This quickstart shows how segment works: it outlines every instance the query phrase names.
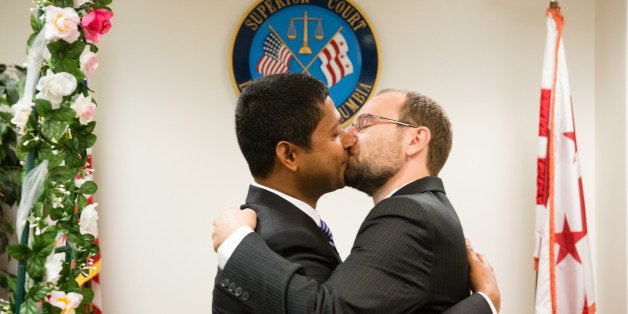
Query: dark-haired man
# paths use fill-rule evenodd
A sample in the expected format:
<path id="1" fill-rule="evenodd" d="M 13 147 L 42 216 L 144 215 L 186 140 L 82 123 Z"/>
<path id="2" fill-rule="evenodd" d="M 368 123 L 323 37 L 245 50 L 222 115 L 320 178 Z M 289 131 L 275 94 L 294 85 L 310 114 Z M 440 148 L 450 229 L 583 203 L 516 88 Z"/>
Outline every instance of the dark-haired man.
<path id="1" fill-rule="evenodd" d="M 345 186 L 344 179 L 348 156 L 347 149 L 354 140 L 340 128 L 340 117 L 332 101 L 328 96 L 328 89 L 322 82 L 310 76 L 302 74 L 280 74 L 269 76 L 253 81 L 240 94 L 235 112 L 236 134 L 240 148 L 247 162 L 254 181 L 250 186 L 244 206 L 254 209 L 258 217 L 257 232 L 271 249 L 291 261 L 302 265 L 301 273 L 321 282 L 325 281 L 340 262 L 340 257 L 320 227 L 322 222 L 315 209 L 318 199 L 324 194 Z M 219 269 L 215 282 L 212 307 L 214 313 L 236 313 L 253 311 L 247 305 L 249 293 L 231 285 Z M 229 245 L 222 245 L 218 256 L 229 254 Z"/>
<path id="2" fill-rule="evenodd" d="M 255 207 L 259 220 L 256 231 L 260 234 L 249 234 L 246 228 L 226 228 L 230 221 L 218 220 L 214 234 L 215 246 L 234 230 L 238 230 L 219 248 L 219 260 L 223 260 L 214 284 L 214 312 L 248 311 L 272 313 L 333 312 L 441 312 L 464 299 L 451 313 L 490 313 L 489 304 L 478 294 L 468 298 L 468 267 L 462 231 L 457 217 L 446 198 L 440 179 L 429 175 L 436 175 L 446 160 L 451 146 L 449 123 L 441 109 L 433 120 L 417 119 L 417 112 L 432 112 L 440 107 L 424 96 L 398 91 L 388 91 L 376 97 L 366 105 L 349 134 L 340 129 L 339 116 L 329 98 L 314 103 L 322 112 L 321 116 L 311 115 L 305 119 L 315 121 L 310 143 L 287 141 L 290 129 L 280 137 L 263 144 L 255 141 L 260 153 L 264 145 L 273 154 L 272 171 L 265 174 L 256 173 L 250 164 L 259 162 L 256 154 L 246 155 L 239 126 L 259 131 L 264 130 L 264 118 L 255 122 L 241 118 L 241 105 L 248 101 L 250 108 L 262 110 L 255 115 L 276 115 L 293 123 L 303 117 L 291 106 L 304 105 L 298 92 L 297 99 L 283 105 L 283 111 L 260 107 L 298 90 L 307 88 L 299 80 L 308 80 L 305 76 L 284 75 L 265 79 L 244 91 L 238 103 L 236 125 L 239 142 L 256 182 L 305 202 L 314 210 L 318 197 L 343 185 L 342 175 L 347 161 L 336 158 L 337 147 L 351 148 L 351 156 L 346 174 L 349 183 L 371 195 L 376 203 L 361 228 L 350 257 L 325 279 L 335 267 L 325 269 L 330 264 L 325 249 L 320 253 L 326 239 L 324 233 L 311 227 L 317 218 L 303 220 L 300 229 L 297 222 L 282 218 L 287 215 L 283 210 L 278 218 Z M 279 83 L 288 84 L 294 80 L 290 90 L 275 90 Z M 436 148 L 428 147 L 432 134 L 436 135 Z M 220 306 L 225 296 L 230 296 L 231 305 Z M 331 178 L 336 170 L 341 170 L 339 177 Z M 280 249 L 278 245 L 289 245 L 289 250 Z M 417 104 L 408 110 L 407 102 Z M 261 137 L 272 137 L 266 130 Z M 215 233 L 224 230 L 224 237 Z M 289 260 L 279 258 L 273 251 Z M 269 242 L 269 238 L 283 239 Z M 444 129 L 437 126 L 443 122 Z M 319 240 L 311 241 L 313 235 Z"/>

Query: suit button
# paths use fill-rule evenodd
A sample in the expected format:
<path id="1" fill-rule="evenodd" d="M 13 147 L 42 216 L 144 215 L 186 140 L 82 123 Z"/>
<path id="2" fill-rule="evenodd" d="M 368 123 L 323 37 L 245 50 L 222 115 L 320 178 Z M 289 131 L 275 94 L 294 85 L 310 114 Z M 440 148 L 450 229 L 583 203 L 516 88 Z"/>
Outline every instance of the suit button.
<path id="1" fill-rule="evenodd" d="M 234 292 L 236 287 L 236 285 L 233 281 L 230 285 L 229 283 L 228 289 L 230 292 Z"/>
<path id="2" fill-rule="evenodd" d="M 224 288 L 228 288 L 226 287 L 228 286 L 230 282 L 229 279 L 225 279 L 221 282 L 221 286 Z"/>
<path id="3" fill-rule="evenodd" d="M 241 287 L 237 287 L 235 290 L 234 294 L 236 297 L 240 297 L 242 295 L 243 291 Z"/>
<path id="4" fill-rule="evenodd" d="M 244 301 L 248 301 L 250 297 L 248 292 L 247 291 L 243 291 L 242 294 L 241 299 Z"/>

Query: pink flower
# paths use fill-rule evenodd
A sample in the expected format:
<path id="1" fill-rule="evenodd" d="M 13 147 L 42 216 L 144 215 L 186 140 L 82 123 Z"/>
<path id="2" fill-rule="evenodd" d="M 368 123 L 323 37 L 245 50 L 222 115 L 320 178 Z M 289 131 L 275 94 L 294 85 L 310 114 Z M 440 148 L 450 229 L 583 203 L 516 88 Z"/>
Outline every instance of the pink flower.
<path id="1" fill-rule="evenodd" d="M 96 9 L 98 10 L 93 10 L 85 15 L 81 21 L 81 26 L 85 33 L 85 38 L 95 44 L 99 42 L 103 34 L 107 33 L 111 27 L 110 19 L 113 18 L 113 12 L 105 9 Z"/>
<path id="2" fill-rule="evenodd" d="M 84 50 L 79 59 L 80 63 L 80 67 L 83 72 L 85 76 L 89 78 L 93 76 L 99 64 L 98 62 L 97 55 L 90 50 L 89 45 L 87 45 Z"/>
<path id="3" fill-rule="evenodd" d="M 86 97 L 80 94 L 71 105 L 71 107 L 76 113 L 76 117 L 78 117 L 81 124 L 86 124 L 92 121 L 95 113 L 96 107 L 92 100 L 91 96 Z"/>

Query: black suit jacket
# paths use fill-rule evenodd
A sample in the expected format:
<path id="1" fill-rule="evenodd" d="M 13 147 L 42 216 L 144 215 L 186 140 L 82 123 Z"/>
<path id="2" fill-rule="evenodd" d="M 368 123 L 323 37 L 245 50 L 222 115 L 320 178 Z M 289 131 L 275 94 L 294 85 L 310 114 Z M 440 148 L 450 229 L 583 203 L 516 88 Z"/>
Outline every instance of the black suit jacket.
<path id="1" fill-rule="evenodd" d="M 251 208 L 256 212 L 258 221 L 256 231 L 272 250 L 288 260 L 301 266 L 297 273 L 321 282 L 325 281 L 340 262 L 340 258 L 336 250 L 330 246 L 324 234 L 312 219 L 288 201 L 270 191 L 250 185 L 246 201 L 242 208 Z M 212 308 L 214 313 L 241 313 L 256 312 L 254 308 L 250 308 L 247 301 L 250 297 L 250 292 L 231 284 L 230 280 L 224 276 L 223 272 L 219 269 L 215 279 Z"/>
<path id="2" fill-rule="evenodd" d="M 248 235 L 236 249 L 225 267 L 223 275 L 238 287 L 249 291 L 250 298 L 246 301 L 258 312 L 274 313 L 440 313 L 460 302 L 447 313 L 490 313 L 490 308 L 484 299 L 477 294 L 469 297 L 468 282 L 468 264 L 463 233 L 458 217 L 445 195 L 442 181 L 436 177 L 427 177 L 406 185 L 392 196 L 378 203 L 367 216 L 359 231 L 351 253 L 345 262 L 338 266 L 327 281 L 322 283 L 302 275 L 300 265 L 289 262 L 267 248 L 262 239 L 254 234 Z M 255 260 L 255 267 L 250 267 L 251 260 Z"/>

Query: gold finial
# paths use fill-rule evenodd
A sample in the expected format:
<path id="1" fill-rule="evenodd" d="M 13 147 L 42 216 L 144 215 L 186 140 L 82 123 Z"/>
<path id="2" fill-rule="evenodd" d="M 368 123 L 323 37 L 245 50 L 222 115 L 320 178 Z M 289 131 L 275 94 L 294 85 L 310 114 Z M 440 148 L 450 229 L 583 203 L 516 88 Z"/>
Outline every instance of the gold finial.
<path id="1" fill-rule="evenodd" d="M 559 1 L 553 0 L 551 1 L 550 2 L 550 8 L 556 10 L 560 10 L 560 8 L 558 2 Z"/>

